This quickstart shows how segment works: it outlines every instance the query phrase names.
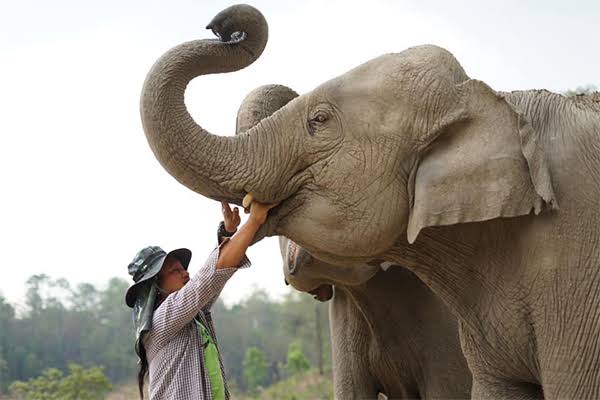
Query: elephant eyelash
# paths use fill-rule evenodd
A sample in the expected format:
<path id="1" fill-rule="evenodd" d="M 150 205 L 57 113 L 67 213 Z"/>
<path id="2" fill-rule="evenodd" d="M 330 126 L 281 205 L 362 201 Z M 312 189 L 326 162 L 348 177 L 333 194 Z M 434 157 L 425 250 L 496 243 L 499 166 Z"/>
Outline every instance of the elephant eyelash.
<path id="1" fill-rule="evenodd" d="M 316 126 L 316 122 L 313 120 L 309 120 L 308 123 L 308 132 L 310 136 L 314 136 L 317 127 Z"/>

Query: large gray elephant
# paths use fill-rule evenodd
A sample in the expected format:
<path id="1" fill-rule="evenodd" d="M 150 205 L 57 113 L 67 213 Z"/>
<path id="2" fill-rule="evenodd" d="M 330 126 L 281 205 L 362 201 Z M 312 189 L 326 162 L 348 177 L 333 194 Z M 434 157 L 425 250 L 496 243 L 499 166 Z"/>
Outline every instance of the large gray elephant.
<path id="1" fill-rule="evenodd" d="M 391 399 L 465 399 L 470 397 L 471 377 L 460 347 L 457 321 L 439 299 L 411 272 L 398 266 L 388 266 L 386 271 L 377 266 L 338 267 L 319 261 L 289 239 L 281 237 L 280 242 L 286 280 L 296 289 L 314 294 L 319 301 L 326 301 L 333 297 L 329 306 L 335 399 L 375 399 L 381 392 Z"/>
<path id="2" fill-rule="evenodd" d="M 398 267 L 384 274 L 377 265 L 346 266 L 333 266 L 316 259 L 290 239 L 279 237 L 286 281 L 299 290 L 311 293 L 321 302 L 333 298 L 333 287 L 335 283 L 335 296 L 329 307 L 333 358 L 334 391 L 336 399 L 373 399 L 383 392 L 388 398 L 399 399 L 431 398 L 464 399 L 470 396 L 471 376 L 460 348 L 457 322 L 440 300 L 412 273 Z M 246 132 L 298 96 L 292 89 L 279 85 L 265 85 L 254 90 L 246 96 L 239 109 L 236 124 L 236 135 Z"/>
<path id="3" fill-rule="evenodd" d="M 267 42 L 268 28 L 263 16 L 251 6 L 234 6 L 219 13 L 209 25 L 220 39 L 191 41 L 166 52 L 150 70 L 142 90 L 141 117 L 150 146 L 162 166 L 185 186 L 208 197 L 240 204 L 242 199 L 278 203 L 255 239 L 274 234 L 289 237 L 319 259 L 337 265 L 358 265 L 370 262 L 391 261 L 411 270 L 442 300 L 459 320 L 462 349 L 473 376 L 473 398 L 600 398 L 600 207 L 600 106 L 597 95 L 571 99 L 545 91 L 498 93 L 481 81 L 470 79 L 451 53 L 434 45 L 420 46 L 375 58 L 293 100 L 247 132 L 237 136 L 216 137 L 196 123 L 185 108 L 184 94 L 187 83 L 198 75 L 236 71 L 258 59 Z"/>

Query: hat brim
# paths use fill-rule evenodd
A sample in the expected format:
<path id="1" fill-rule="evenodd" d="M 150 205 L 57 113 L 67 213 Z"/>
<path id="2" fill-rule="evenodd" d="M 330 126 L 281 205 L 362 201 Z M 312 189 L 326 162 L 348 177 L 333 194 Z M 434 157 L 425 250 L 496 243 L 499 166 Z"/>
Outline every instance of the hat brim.
<path id="1" fill-rule="evenodd" d="M 143 287 L 146 282 L 156 276 L 160 271 L 165 260 L 168 255 L 165 255 L 158 258 L 148 269 L 139 281 L 130 286 L 127 291 L 125 297 L 126 303 L 130 308 L 134 308 L 135 301 L 137 294 L 138 290 Z"/>
<path id="2" fill-rule="evenodd" d="M 176 249 L 169 252 L 166 257 L 172 256 L 178 259 L 181 263 L 183 267 L 187 270 L 191 259 L 192 253 L 189 249 L 185 248 L 178 248 L 180 249 Z"/>
<path id="3" fill-rule="evenodd" d="M 127 306 L 133 308 L 135 304 L 136 297 L 138 292 L 148 280 L 156 276 L 160 271 L 166 258 L 170 256 L 177 258 L 181 263 L 183 267 L 187 270 L 191 259 L 192 254 L 190 250 L 186 248 L 179 248 L 181 249 L 176 249 L 161 257 L 156 260 L 140 280 L 128 288 L 125 298 Z"/>

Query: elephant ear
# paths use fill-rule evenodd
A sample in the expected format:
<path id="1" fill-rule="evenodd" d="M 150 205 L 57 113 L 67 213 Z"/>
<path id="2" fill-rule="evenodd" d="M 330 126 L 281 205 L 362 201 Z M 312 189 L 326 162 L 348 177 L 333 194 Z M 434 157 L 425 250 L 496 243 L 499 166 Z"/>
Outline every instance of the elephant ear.
<path id="1" fill-rule="evenodd" d="M 530 214 L 532 210 L 537 214 L 546 209 L 558 208 L 554 193 L 542 143 L 524 116 L 519 113 L 503 98 L 481 81 L 468 80 L 455 87 L 457 97 L 446 119 L 432 132 L 421 150 L 410 180 L 412 199 L 407 234 L 409 242 L 413 243 L 421 229 L 428 227 L 480 221 L 501 217 L 512 217 Z"/>
<path id="2" fill-rule="evenodd" d="M 236 134 L 243 133 L 256 125 L 263 119 L 271 115 L 285 105 L 294 98 L 298 97 L 298 93 L 288 87 L 282 85 L 268 84 L 259 87 L 255 89 L 246 96 L 239 107 L 236 122 Z"/>

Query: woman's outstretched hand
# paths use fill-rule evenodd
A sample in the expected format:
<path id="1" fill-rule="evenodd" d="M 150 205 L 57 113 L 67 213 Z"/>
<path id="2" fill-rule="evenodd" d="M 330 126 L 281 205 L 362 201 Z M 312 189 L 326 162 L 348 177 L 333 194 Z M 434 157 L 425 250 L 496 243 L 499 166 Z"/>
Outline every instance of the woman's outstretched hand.
<path id="1" fill-rule="evenodd" d="M 261 203 L 254 201 L 250 206 L 250 214 L 249 221 L 253 222 L 259 226 L 263 225 L 266 221 L 268 215 L 268 211 L 272 208 L 276 206 L 276 204 L 269 204 Z"/>
<path id="2" fill-rule="evenodd" d="M 254 201 L 250 206 L 250 215 L 248 219 L 230 239 L 222 244 L 219 254 L 216 266 L 218 268 L 226 268 L 237 267 L 242 260 L 247 249 L 252 242 L 258 230 L 266 221 L 269 210 L 277 204 L 265 204 Z M 225 220 L 225 228 L 229 233 L 232 226 L 237 227 L 240 222 L 239 212 L 236 207 L 232 212 L 227 203 L 222 203 L 222 209 Z M 230 226 L 227 225 L 227 219 L 230 219 Z"/>

